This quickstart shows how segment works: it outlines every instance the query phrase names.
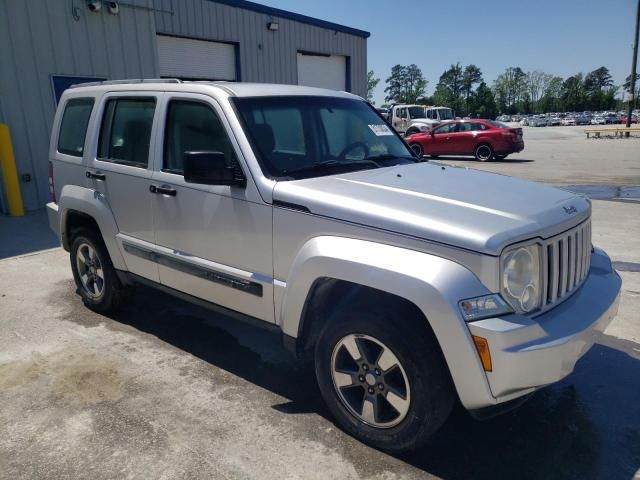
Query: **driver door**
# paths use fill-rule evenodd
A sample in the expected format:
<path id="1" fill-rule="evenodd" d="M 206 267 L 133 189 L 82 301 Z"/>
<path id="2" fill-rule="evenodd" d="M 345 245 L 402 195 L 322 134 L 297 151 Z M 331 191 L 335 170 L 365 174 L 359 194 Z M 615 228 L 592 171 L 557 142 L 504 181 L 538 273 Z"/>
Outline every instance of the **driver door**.
<path id="1" fill-rule="evenodd" d="M 168 287 L 262 320 L 274 322 L 272 240 L 272 208 L 263 202 L 247 168 L 236 140 L 219 105 L 210 97 L 203 95 L 167 93 L 160 108 L 161 127 L 157 140 L 157 152 L 152 192 L 159 270 L 161 283 Z M 188 151 L 220 152 L 240 166 L 247 180 L 246 186 L 206 185 L 186 182 L 183 175 L 183 154 Z"/>
<path id="2" fill-rule="evenodd" d="M 432 153 L 441 155 L 444 154 L 455 154 L 455 137 L 454 137 L 457 127 L 457 123 L 447 123 L 433 130 L 432 142 L 433 148 Z"/>

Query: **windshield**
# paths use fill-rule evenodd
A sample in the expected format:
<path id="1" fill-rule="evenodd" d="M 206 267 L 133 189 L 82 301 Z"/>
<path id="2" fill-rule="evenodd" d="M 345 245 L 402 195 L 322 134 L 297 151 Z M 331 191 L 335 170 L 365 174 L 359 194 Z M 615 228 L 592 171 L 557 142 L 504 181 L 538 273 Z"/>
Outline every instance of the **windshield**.
<path id="1" fill-rule="evenodd" d="M 411 119 L 417 119 L 426 118 L 426 109 L 423 107 L 409 107 L 408 110 L 409 110 L 409 114 Z"/>
<path id="2" fill-rule="evenodd" d="M 451 120 L 455 117 L 453 117 L 453 112 L 452 110 L 448 108 L 443 108 L 445 109 L 439 109 L 439 113 L 441 121 L 442 120 Z"/>
<path id="3" fill-rule="evenodd" d="M 376 168 L 404 163 L 412 163 L 416 160 L 406 145 L 373 108 L 363 101 L 333 97 L 284 96 L 280 97 L 259 97 L 233 98 L 234 103 L 265 175 L 280 179 L 305 178 L 370 168 Z"/>

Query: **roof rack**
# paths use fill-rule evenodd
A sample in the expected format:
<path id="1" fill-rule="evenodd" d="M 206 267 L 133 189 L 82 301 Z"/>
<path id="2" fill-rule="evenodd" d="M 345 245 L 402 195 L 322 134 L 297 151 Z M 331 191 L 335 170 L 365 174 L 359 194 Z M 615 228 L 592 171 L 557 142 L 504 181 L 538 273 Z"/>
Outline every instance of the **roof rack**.
<path id="1" fill-rule="evenodd" d="M 151 83 L 182 83 L 181 79 L 171 78 L 158 78 L 156 79 L 127 79 L 113 80 L 73 84 L 68 88 L 74 88 L 91 86 L 110 85 L 132 84 Z"/>

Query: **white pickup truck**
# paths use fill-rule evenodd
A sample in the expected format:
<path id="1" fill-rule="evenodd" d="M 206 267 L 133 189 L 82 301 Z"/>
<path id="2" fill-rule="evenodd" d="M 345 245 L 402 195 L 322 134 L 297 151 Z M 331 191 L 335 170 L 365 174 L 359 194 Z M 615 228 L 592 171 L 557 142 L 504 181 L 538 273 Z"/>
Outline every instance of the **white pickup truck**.
<path id="1" fill-rule="evenodd" d="M 184 299 L 276 331 L 292 353 L 312 360 L 320 391 L 339 427 L 375 447 L 396 452 L 419 447 L 444 423 L 456 401 L 475 414 L 486 415 L 568 375 L 616 314 L 621 281 L 606 253 L 591 244 L 591 202 L 568 191 L 491 173 L 432 164 L 417 157 L 365 99 L 346 93 L 300 86 L 155 80 L 107 82 L 70 88 L 62 95 L 53 124 L 49 155 L 52 201 L 47 204 L 50 225 L 70 254 L 70 265 L 79 295 L 87 307 L 104 314 L 126 305 L 125 297 L 136 292 L 128 286 L 142 283 Z"/>
<path id="2" fill-rule="evenodd" d="M 453 110 L 447 107 L 433 107 L 421 105 L 395 105 L 389 110 L 388 119 L 389 122 L 397 132 L 407 136 L 428 130 L 436 126 L 445 121 L 455 119 Z"/>

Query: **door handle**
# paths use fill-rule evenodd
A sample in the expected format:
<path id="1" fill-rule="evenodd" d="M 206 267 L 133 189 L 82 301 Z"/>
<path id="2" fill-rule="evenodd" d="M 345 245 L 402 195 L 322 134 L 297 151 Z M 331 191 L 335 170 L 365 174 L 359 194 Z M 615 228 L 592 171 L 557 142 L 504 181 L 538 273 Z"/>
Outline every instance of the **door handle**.
<path id="1" fill-rule="evenodd" d="M 177 193 L 176 189 L 166 185 L 161 186 L 151 185 L 150 184 L 149 189 L 150 193 L 166 195 L 175 197 Z"/>
<path id="2" fill-rule="evenodd" d="M 102 180 L 102 181 L 106 180 L 106 175 L 100 172 L 95 172 L 87 171 L 86 173 L 86 177 L 90 179 Z"/>

